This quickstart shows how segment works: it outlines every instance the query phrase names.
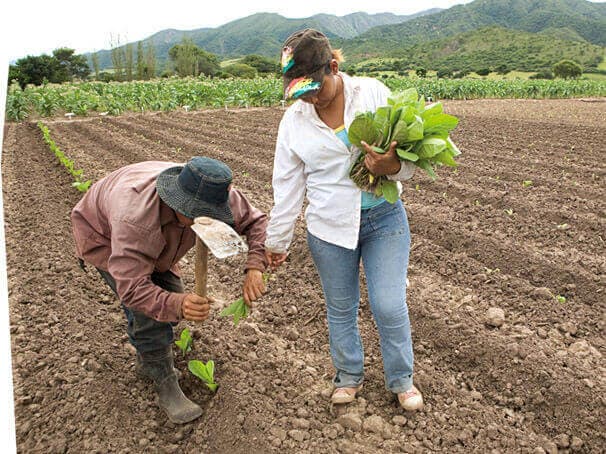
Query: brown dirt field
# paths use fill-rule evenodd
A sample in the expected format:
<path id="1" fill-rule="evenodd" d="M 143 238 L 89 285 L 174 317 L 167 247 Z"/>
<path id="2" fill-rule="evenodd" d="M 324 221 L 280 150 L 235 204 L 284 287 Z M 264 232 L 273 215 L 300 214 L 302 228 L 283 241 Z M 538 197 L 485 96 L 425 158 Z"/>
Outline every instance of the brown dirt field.
<path id="1" fill-rule="evenodd" d="M 124 318 L 118 302 L 94 271 L 80 271 L 73 257 L 69 212 L 80 197 L 33 123 L 7 124 L 2 160 L 17 440 L 19 452 L 230 452 L 530 452 L 602 452 L 606 443 L 606 336 L 606 166 L 605 161 L 606 113 L 603 103 L 586 103 L 579 100 L 485 100 L 445 102 L 446 110 L 462 119 L 453 137 L 463 152 L 458 170 L 442 169 L 435 184 L 418 171 L 403 193 L 413 235 L 408 299 L 416 354 L 416 382 L 425 395 L 426 408 L 418 414 L 404 414 L 384 387 L 378 338 L 365 295 L 361 300 L 360 323 L 367 358 L 365 387 L 355 405 L 332 409 L 328 402 L 332 374 L 322 293 L 305 241 L 303 221 L 298 223 L 288 265 L 279 270 L 253 315 L 234 329 L 230 321 L 214 315 L 206 324 L 181 323 L 194 331 L 194 351 L 178 361 L 185 393 L 205 408 L 202 418 L 184 426 L 173 426 L 158 409 L 150 387 L 135 377 L 133 349 L 127 343 Z M 233 168 L 236 185 L 260 208 L 268 212 L 272 205 L 271 178 L 274 143 L 282 109 L 249 109 L 131 115 L 67 121 L 46 121 L 57 144 L 93 181 L 119 167 L 142 160 L 186 160 L 198 153 L 221 159 Z M 227 302 L 240 296 L 242 258 L 210 262 L 210 292 Z M 186 359 L 215 359 L 219 392 L 213 396 L 186 369 Z M 498 329 L 487 325 L 484 317 L 489 307 L 503 308 L 506 322 Z M 193 288 L 192 254 L 184 259 L 185 286 Z M 555 294 L 567 297 L 564 303 L 556 301 Z"/>

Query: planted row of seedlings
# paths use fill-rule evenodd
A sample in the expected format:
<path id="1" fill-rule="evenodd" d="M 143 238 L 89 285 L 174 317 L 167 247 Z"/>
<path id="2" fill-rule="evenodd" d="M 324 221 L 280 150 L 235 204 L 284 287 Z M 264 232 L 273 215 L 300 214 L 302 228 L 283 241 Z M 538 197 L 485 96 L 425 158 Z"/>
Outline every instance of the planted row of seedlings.
<path id="1" fill-rule="evenodd" d="M 205 364 L 202 360 L 188 360 L 188 368 L 190 372 L 201 380 L 212 392 L 216 392 L 218 385 L 214 379 L 214 361 L 210 358 Z M 224 309 L 219 315 L 223 317 L 233 316 L 234 327 L 238 325 L 239 321 L 249 316 L 249 309 L 243 298 L 239 298 Z M 192 351 L 193 347 L 193 339 L 188 328 L 185 328 L 181 331 L 180 338 L 174 342 L 180 350 L 183 356 Z M 263 279 L 266 285 L 270 278 L 270 273 L 263 273 Z"/>
<path id="2" fill-rule="evenodd" d="M 38 122 L 38 127 L 42 132 L 44 141 L 45 141 L 63 166 L 65 167 L 75 180 L 71 185 L 81 192 L 86 192 L 89 188 L 93 180 L 87 180 L 83 181 L 82 177 L 83 173 L 82 169 L 75 170 L 74 165 L 74 160 L 69 159 L 65 154 L 56 144 L 51 138 L 49 128 L 41 122 Z"/>

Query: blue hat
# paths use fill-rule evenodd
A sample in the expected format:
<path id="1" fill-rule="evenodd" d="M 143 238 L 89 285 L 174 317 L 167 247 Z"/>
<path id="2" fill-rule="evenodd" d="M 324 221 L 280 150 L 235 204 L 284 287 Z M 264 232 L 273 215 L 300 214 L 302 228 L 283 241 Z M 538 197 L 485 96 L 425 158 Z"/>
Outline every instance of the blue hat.
<path id="1" fill-rule="evenodd" d="M 222 162 L 211 158 L 195 156 L 183 166 L 177 166 L 164 170 L 156 179 L 156 189 L 161 199 L 170 207 L 188 218 L 193 219 L 200 216 L 205 216 L 217 219 L 230 225 L 234 224 L 233 216 L 228 202 L 229 194 L 228 188 L 232 181 L 232 173 L 229 167 Z"/>

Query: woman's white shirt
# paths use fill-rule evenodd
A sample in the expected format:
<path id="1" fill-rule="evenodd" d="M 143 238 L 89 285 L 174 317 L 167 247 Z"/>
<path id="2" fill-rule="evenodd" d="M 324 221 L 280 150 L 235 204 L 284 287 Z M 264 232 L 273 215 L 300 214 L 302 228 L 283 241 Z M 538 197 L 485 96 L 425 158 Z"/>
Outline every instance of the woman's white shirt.
<path id="1" fill-rule="evenodd" d="M 360 151 L 353 145 L 351 151 L 319 117 L 313 105 L 299 100 L 289 107 L 280 122 L 274 159 L 273 178 L 274 206 L 271 210 L 265 245 L 267 250 L 278 253 L 285 253 L 292 240 L 295 224 L 307 192 L 308 205 L 305 212 L 307 228 L 311 234 L 327 242 L 350 249 L 357 248 L 360 221 L 361 191 L 349 177 L 349 172 Z M 376 79 L 369 78 L 351 77 L 343 73 L 339 73 L 344 83 L 344 95 L 345 101 L 344 122 L 347 129 L 355 117 L 356 113 L 376 110 L 380 106 L 386 105 L 390 90 Z M 391 180 L 401 181 L 411 178 L 415 168 L 414 164 L 403 161 L 398 174 L 387 176 Z"/>

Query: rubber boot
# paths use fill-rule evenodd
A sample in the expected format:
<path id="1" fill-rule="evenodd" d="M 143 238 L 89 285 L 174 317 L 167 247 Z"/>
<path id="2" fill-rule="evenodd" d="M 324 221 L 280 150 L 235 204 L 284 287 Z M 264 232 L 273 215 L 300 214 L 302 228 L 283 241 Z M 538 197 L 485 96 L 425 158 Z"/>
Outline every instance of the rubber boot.
<path id="1" fill-rule="evenodd" d="M 159 398 L 159 405 L 165 412 L 171 422 L 178 424 L 185 424 L 199 417 L 202 413 L 202 408 L 187 398 L 183 393 L 179 385 L 178 381 L 174 368 L 172 352 L 172 347 L 169 347 L 154 351 L 137 353 L 137 359 L 140 365 L 137 372 L 149 378 L 153 381 L 155 390 Z"/>
<path id="2" fill-rule="evenodd" d="M 136 374 L 148 380 L 153 381 L 153 376 L 151 375 L 149 370 L 143 367 L 143 363 L 140 352 L 137 352 L 136 357 L 136 363 L 135 370 Z M 179 381 L 182 377 L 182 372 L 173 366 L 174 373 Z"/>

